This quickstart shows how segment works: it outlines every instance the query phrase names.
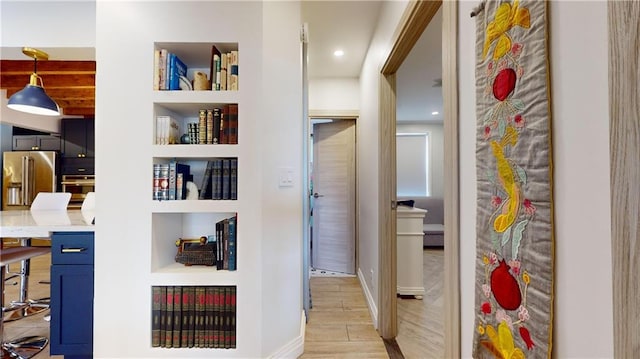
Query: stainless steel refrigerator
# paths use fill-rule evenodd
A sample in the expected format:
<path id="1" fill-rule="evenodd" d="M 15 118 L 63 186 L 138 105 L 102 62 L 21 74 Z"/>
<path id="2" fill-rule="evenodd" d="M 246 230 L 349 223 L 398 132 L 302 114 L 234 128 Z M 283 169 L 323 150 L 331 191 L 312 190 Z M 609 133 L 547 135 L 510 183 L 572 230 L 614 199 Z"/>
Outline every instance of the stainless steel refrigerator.
<path id="1" fill-rule="evenodd" d="M 60 159 L 58 153 L 54 151 L 16 151 L 10 152 L 8 151 L 3 153 L 3 177 L 2 204 L 3 210 L 12 210 L 29 209 L 30 205 L 38 192 L 58 192 L 58 183 L 57 174 L 60 167 L 59 164 Z"/>

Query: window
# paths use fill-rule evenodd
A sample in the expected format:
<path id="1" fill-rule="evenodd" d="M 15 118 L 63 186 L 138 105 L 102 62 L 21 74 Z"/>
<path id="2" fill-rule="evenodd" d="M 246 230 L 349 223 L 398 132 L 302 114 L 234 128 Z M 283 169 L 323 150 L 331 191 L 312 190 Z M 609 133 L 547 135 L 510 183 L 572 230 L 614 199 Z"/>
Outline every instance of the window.
<path id="1" fill-rule="evenodd" d="M 428 133 L 397 133 L 396 138 L 396 147 L 397 189 L 397 196 L 430 196 L 429 183 L 429 138 Z"/>

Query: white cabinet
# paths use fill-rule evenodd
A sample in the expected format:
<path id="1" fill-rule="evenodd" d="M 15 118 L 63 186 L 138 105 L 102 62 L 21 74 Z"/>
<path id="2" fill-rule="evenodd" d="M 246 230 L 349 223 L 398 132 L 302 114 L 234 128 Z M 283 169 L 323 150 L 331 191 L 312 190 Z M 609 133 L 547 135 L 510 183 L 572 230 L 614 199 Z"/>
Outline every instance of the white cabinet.
<path id="1" fill-rule="evenodd" d="M 417 299 L 421 299 L 425 293 L 423 281 L 423 221 L 427 211 L 423 209 L 402 206 L 398 206 L 397 211 L 397 293 L 403 295 L 413 295 Z"/>

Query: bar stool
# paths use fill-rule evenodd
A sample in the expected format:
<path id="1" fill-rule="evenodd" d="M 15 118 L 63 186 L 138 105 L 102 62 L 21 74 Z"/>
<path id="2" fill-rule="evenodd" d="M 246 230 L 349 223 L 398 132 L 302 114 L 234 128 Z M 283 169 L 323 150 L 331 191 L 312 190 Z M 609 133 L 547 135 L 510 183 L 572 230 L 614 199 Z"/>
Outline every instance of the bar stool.
<path id="1" fill-rule="evenodd" d="M 32 357 L 44 349 L 49 341 L 47 337 L 35 336 L 28 336 L 15 339 L 11 341 L 4 342 L 4 313 L 23 309 L 29 303 L 23 303 L 5 308 L 4 303 L 4 297 L 5 267 L 12 263 L 25 261 L 33 257 L 46 254 L 50 252 L 50 248 L 44 247 L 15 247 L 13 248 L 7 248 L 0 251 L 0 341 L 1 345 L 0 354 L 0 358 L 16 358 L 27 359 Z"/>
<path id="2" fill-rule="evenodd" d="M 49 308 L 49 298 L 43 298 L 35 300 L 28 299 L 28 280 L 30 272 L 30 260 L 32 256 L 20 260 L 21 266 L 18 276 L 21 278 L 19 296 L 18 300 L 11 303 L 12 308 L 16 307 L 20 310 L 10 310 L 11 314 L 4 318 L 4 321 L 8 322 L 20 319 L 43 312 Z M 35 197 L 30 208 L 32 215 L 41 214 L 45 214 L 49 216 L 62 212 L 66 214 L 67 207 L 71 197 L 71 193 L 59 192 L 40 192 Z M 46 251 L 44 254 L 50 253 L 50 247 L 31 247 L 31 238 L 20 238 L 21 246 L 16 248 L 40 248 Z"/>

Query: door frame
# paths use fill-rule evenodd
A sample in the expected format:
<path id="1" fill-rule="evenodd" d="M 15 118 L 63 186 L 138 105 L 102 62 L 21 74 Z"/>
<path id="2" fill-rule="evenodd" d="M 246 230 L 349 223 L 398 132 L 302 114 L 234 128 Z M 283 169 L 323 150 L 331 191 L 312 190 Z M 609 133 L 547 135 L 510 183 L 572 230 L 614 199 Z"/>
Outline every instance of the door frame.
<path id="1" fill-rule="evenodd" d="M 353 184 L 354 192 L 354 227 L 353 231 L 354 249 L 354 266 L 356 274 L 359 267 L 358 244 L 359 246 L 358 233 L 358 215 L 359 211 L 358 192 L 358 180 L 357 170 L 358 162 L 357 139 L 357 132 L 358 112 L 346 110 L 311 110 L 308 117 L 307 146 L 309 153 L 316 153 L 313 149 L 314 141 L 311 135 L 312 120 L 317 119 L 346 120 L 353 120 L 354 132 L 354 170 Z M 307 192 L 312 195 L 310 190 L 311 186 L 311 177 L 309 174 L 307 181 Z M 307 225 L 307 230 L 310 235 L 312 228 L 308 220 Z M 313 254 L 311 249 L 309 255 L 311 259 Z M 309 156 L 309 159 L 313 160 L 313 156 Z M 307 161 L 306 166 L 309 167 L 309 161 Z M 312 169 L 309 169 L 309 173 L 312 173 Z"/>
<path id="2" fill-rule="evenodd" d="M 444 168 L 445 185 L 444 190 L 445 236 L 444 263 L 445 280 L 444 287 L 444 351 L 447 358 L 460 357 L 460 283 L 459 260 L 459 180 L 458 131 L 457 28 L 458 6 L 457 1 L 418 1 L 412 0 L 407 6 L 394 35 L 395 41 L 388 57 L 382 67 L 379 80 L 380 115 L 379 120 L 379 248 L 379 319 L 378 328 L 381 336 L 386 339 L 395 338 L 397 334 L 396 267 L 396 219 L 395 214 L 396 186 L 395 169 L 396 81 L 395 74 L 437 11 L 442 5 L 442 43 L 444 135 L 444 162 L 450 164 Z"/>

